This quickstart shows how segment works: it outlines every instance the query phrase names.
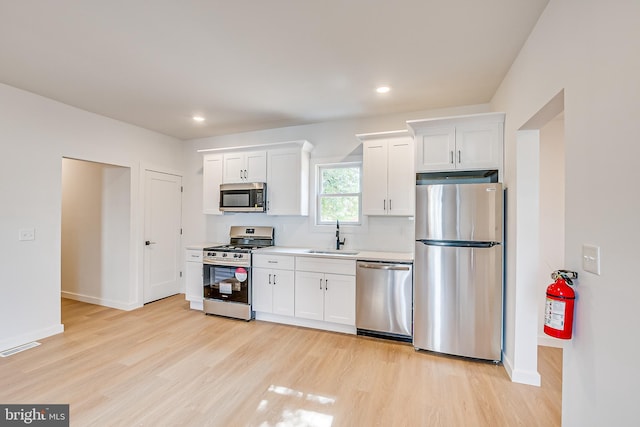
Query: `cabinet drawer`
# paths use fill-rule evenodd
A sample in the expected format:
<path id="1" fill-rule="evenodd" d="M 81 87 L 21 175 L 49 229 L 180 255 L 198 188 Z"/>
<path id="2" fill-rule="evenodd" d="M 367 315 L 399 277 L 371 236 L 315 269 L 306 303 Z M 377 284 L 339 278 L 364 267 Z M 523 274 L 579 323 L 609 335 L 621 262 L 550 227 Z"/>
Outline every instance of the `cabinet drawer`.
<path id="1" fill-rule="evenodd" d="M 337 274 L 350 275 L 355 275 L 356 267 L 356 260 L 347 260 L 331 258 L 315 257 L 296 257 L 296 271 L 305 271 Z"/>
<path id="2" fill-rule="evenodd" d="M 203 259 L 203 251 L 201 250 L 186 250 L 186 261 L 191 262 L 197 262 L 202 263 Z"/>
<path id="3" fill-rule="evenodd" d="M 294 270 L 294 260 L 295 260 L 293 256 L 274 255 L 260 254 L 253 254 L 252 263 L 252 267 L 267 268 L 275 269 Z"/>

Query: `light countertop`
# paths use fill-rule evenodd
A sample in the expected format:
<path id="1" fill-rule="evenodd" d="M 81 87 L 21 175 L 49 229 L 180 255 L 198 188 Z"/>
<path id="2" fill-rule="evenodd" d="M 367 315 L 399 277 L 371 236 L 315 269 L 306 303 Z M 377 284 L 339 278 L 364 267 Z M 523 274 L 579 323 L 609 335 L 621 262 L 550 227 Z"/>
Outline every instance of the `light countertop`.
<path id="1" fill-rule="evenodd" d="M 379 251 L 357 250 L 346 249 L 338 251 L 329 249 L 303 248 L 301 247 L 285 247 L 273 246 L 256 250 L 252 253 L 257 254 L 290 255 L 296 256 L 317 257 L 360 260 L 400 262 L 413 262 L 413 253 L 409 252 L 391 252 Z M 310 253 L 311 250 L 320 251 L 324 253 Z"/>
<path id="2" fill-rule="evenodd" d="M 220 246 L 229 243 L 221 243 L 203 242 L 201 243 L 195 243 L 187 245 L 184 247 L 188 250 L 202 250 L 207 247 L 218 246 Z"/>

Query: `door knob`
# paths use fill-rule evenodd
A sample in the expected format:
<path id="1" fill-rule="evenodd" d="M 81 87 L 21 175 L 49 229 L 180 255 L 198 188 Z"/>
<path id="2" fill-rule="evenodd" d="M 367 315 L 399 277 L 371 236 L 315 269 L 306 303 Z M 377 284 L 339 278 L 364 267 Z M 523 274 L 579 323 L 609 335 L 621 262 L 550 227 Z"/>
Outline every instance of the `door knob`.
<path id="1" fill-rule="evenodd" d="M 155 242 L 154 242 L 147 240 L 146 242 L 145 240 L 145 245 L 147 246 L 152 245 L 157 243 Z"/>

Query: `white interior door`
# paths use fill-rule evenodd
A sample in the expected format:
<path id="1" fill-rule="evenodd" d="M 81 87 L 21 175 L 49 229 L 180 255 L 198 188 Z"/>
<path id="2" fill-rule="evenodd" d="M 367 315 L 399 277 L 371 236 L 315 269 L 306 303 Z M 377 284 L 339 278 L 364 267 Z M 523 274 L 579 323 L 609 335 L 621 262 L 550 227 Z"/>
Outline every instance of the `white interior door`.
<path id="1" fill-rule="evenodd" d="M 181 177 L 179 176 L 146 170 L 145 175 L 145 203 L 144 288 L 143 299 L 144 303 L 157 300 L 180 292 L 180 258 L 181 236 Z"/>

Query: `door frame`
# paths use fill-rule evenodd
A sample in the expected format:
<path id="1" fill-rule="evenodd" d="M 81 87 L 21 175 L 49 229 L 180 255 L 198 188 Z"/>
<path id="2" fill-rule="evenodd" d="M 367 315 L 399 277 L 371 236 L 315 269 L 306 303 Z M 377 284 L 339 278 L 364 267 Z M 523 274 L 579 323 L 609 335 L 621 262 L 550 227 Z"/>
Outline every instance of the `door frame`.
<path id="1" fill-rule="evenodd" d="M 538 363 L 537 353 L 538 341 L 538 306 L 540 285 L 537 281 L 539 266 L 539 173 L 540 129 L 565 110 L 565 96 L 563 88 L 528 119 L 516 132 L 516 204 L 515 275 L 515 286 L 505 292 L 514 292 L 514 333 L 512 337 L 514 345 L 513 361 L 505 357 L 505 366 L 512 380 L 519 383 L 540 386 L 541 380 L 537 367 Z"/>
<path id="2" fill-rule="evenodd" d="M 123 168 L 129 170 L 129 236 L 130 240 L 129 245 L 129 255 L 130 257 L 127 288 L 129 292 L 128 298 L 124 301 L 120 300 L 112 300 L 79 294 L 67 293 L 62 290 L 62 283 L 60 284 L 61 295 L 65 298 L 122 310 L 129 311 L 138 308 L 139 304 L 131 296 L 136 285 L 135 278 L 135 273 L 137 266 L 133 258 L 134 250 L 131 237 L 135 229 L 137 217 L 134 192 L 136 187 L 136 165 L 114 161 L 111 159 L 93 158 L 89 156 L 82 156 L 63 154 L 60 158 L 63 168 L 65 159 L 80 162 L 90 163 L 103 166 Z M 60 260 L 60 267 L 62 270 L 62 257 Z M 60 236 L 60 244 L 62 247 L 62 236 Z M 61 189 L 64 184 L 61 177 Z M 61 224 L 62 222 L 62 211 L 61 213 Z"/>

